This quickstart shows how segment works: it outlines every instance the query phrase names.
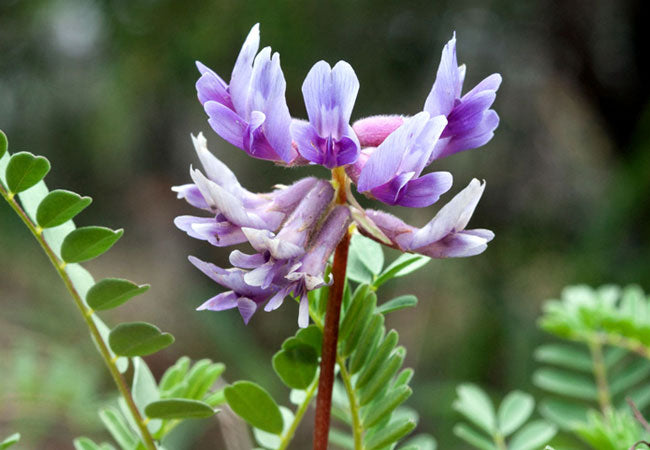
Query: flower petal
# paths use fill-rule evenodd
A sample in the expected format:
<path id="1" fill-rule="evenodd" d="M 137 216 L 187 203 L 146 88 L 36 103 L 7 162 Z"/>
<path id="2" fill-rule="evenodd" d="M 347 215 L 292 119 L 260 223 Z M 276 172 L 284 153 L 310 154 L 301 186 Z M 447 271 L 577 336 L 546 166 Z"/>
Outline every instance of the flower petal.
<path id="1" fill-rule="evenodd" d="M 251 77 L 252 73 L 252 65 L 256 54 L 258 50 L 260 41 L 259 24 L 255 24 L 250 31 L 240 51 L 232 72 L 229 89 L 236 112 L 241 115 L 245 113 L 249 95 Z"/>
<path id="2" fill-rule="evenodd" d="M 216 296 L 211 298 L 198 307 L 196 311 L 204 310 L 217 311 L 221 311 L 231 309 L 237 307 L 237 302 L 238 296 L 232 291 L 226 291 L 228 292 L 221 293 Z"/>
<path id="3" fill-rule="evenodd" d="M 209 117 L 208 122 L 215 132 L 225 140 L 237 147 L 243 149 L 246 124 L 242 117 L 225 106 L 215 101 L 209 101 L 204 104 L 204 108 Z"/>
<path id="4" fill-rule="evenodd" d="M 461 88 L 465 70 L 458 67 L 456 52 L 456 39 L 455 32 L 452 38 L 443 49 L 441 59 L 433 86 L 425 102 L 424 111 L 428 112 L 433 116 L 441 114 L 447 115 L 452 111 L 456 99 L 460 97 Z"/>
<path id="5" fill-rule="evenodd" d="M 408 207 L 417 207 L 417 208 L 429 206 L 438 201 L 439 197 L 450 189 L 452 185 L 453 179 L 452 175 L 448 172 L 433 172 L 408 182 L 402 190 L 398 199 L 397 204 Z"/>
<path id="6" fill-rule="evenodd" d="M 257 308 L 256 302 L 248 298 L 242 297 L 237 300 L 237 307 L 243 319 L 246 326 L 250 320 L 250 319 L 255 312 Z"/>

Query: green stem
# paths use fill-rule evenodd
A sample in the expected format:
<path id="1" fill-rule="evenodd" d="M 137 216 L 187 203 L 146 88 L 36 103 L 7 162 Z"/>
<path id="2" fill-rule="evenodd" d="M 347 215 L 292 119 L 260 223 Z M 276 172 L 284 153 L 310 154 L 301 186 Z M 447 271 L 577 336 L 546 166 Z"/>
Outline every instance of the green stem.
<path id="1" fill-rule="evenodd" d="M 108 347 L 101 335 L 93 319 L 93 310 L 87 307 L 65 269 L 66 263 L 61 261 L 44 238 L 42 229 L 36 226 L 15 199 L 15 195 L 7 191 L 0 182 L 0 195 L 5 199 L 27 227 L 38 242 L 65 285 L 86 323 L 104 361 L 119 391 L 124 398 L 131 413 L 139 429 L 146 448 L 150 450 L 156 450 L 156 446 L 143 418 L 140 413 L 135 403 L 125 380 L 119 371 Z"/>
<path id="2" fill-rule="evenodd" d="M 317 376 L 306 391 L 306 397 L 296 410 L 293 421 L 290 426 L 281 438 L 281 443 L 277 450 L 284 450 L 287 448 L 293 437 L 297 428 L 301 421 L 317 389 L 319 378 Z"/>
<path id="3" fill-rule="evenodd" d="M 505 440 L 502 434 L 498 433 L 493 436 L 493 438 L 494 442 L 498 450 L 507 450 L 507 448 Z"/>
<path id="4" fill-rule="evenodd" d="M 364 431 L 360 416 L 360 409 L 358 400 L 352 382 L 352 378 L 345 365 L 345 361 L 337 351 L 336 360 L 340 370 L 339 373 L 344 384 L 350 407 L 350 412 L 352 423 L 352 427 L 355 450 L 363 450 L 363 435 Z M 310 309 L 310 316 L 315 325 L 322 331 L 324 326 L 319 317 Z"/>
<path id="5" fill-rule="evenodd" d="M 593 339 L 589 341 L 589 348 L 592 356 L 593 364 L 593 372 L 596 382 L 597 387 L 598 399 L 601 410 L 606 417 L 606 413 L 612 409 L 610 394 L 607 381 L 606 368 L 603 355 L 601 342 L 597 339 Z"/>

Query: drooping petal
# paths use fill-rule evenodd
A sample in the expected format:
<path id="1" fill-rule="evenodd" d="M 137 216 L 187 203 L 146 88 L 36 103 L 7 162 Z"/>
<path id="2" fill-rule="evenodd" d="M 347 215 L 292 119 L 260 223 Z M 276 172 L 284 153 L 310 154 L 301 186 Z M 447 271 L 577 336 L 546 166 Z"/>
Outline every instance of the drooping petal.
<path id="1" fill-rule="evenodd" d="M 305 253 L 303 248 L 288 241 L 278 238 L 271 231 L 244 227 L 243 226 L 242 230 L 255 250 L 262 252 L 268 251 L 275 259 L 282 260 L 298 257 Z"/>
<path id="2" fill-rule="evenodd" d="M 448 191 L 452 187 L 453 177 L 449 172 L 433 172 L 408 182 L 401 191 L 396 203 L 402 206 L 419 208 L 429 206 L 438 201 L 441 195 Z"/>
<path id="3" fill-rule="evenodd" d="M 244 253 L 238 250 L 233 250 L 229 256 L 229 260 L 232 265 L 239 268 L 246 269 L 253 269 L 265 263 L 267 258 L 262 253 L 257 253 L 250 255 Z"/>
<path id="4" fill-rule="evenodd" d="M 249 93 L 252 72 L 253 70 L 252 65 L 258 50 L 260 41 L 259 24 L 255 24 L 250 31 L 240 51 L 232 72 L 229 88 L 233 104 L 237 113 L 241 115 L 245 114 Z"/>
<path id="5" fill-rule="evenodd" d="M 237 300 L 237 307 L 243 319 L 246 326 L 257 309 L 257 303 L 249 298 L 241 297 Z"/>
<path id="6" fill-rule="evenodd" d="M 199 100 L 202 105 L 209 101 L 215 101 L 222 104 L 230 109 L 234 109 L 228 89 L 228 86 L 221 77 L 220 77 L 213 71 L 198 61 L 196 63 L 197 67 L 202 75 L 199 79 L 196 84 L 197 95 Z"/>
<path id="7" fill-rule="evenodd" d="M 474 230 L 469 230 L 453 233 L 438 241 L 418 249 L 419 253 L 435 258 L 466 257 L 477 255 L 485 251 L 488 243 L 494 236 L 493 232 L 490 236 L 481 235 L 477 235 L 470 232 Z"/>
<path id="8" fill-rule="evenodd" d="M 414 234 L 411 244 L 412 248 L 416 248 L 423 247 L 433 242 L 438 241 L 450 233 L 464 230 L 470 219 L 482 195 L 485 188 L 485 183 L 481 184 L 478 179 L 473 179 L 466 188 L 460 192 L 438 212 L 434 218 L 426 225 Z"/>
<path id="9" fill-rule="evenodd" d="M 221 293 L 211 298 L 198 307 L 197 311 L 205 310 L 216 311 L 221 311 L 231 309 L 237 307 L 237 302 L 238 296 L 232 291 L 226 291 L 228 292 Z"/>
<path id="10" fill-rule="evenodd" d="M 301 328 L 306 328 L 309 324 L 309 304 L 307 294 L 301 296 L 299 304 L 298 325 Z"/>
<path id="11" fill-rule="evenodd" d="M 198 188 L 195 184 L 184 184 L 186 185 L 175 186 L 171 187 L 172 191 L 177 192 L 177 199 L 185 199 L 190 205 L 200 209 L 210 210 L 210 207 L 206 201 Z"/>

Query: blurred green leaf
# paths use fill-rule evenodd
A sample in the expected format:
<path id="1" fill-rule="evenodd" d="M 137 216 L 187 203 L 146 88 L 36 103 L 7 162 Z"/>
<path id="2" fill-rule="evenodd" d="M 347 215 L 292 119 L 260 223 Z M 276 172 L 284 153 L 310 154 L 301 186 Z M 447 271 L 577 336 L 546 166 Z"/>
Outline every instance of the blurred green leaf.
<path id="1" fill-rule="evenodd" d="M 75 450 L 101 450 L 101 447 L 88 438 L 84 437 L 81 437 L 74 439 L 73 443 Z"/>
<path id="2" fill-rule="evenodd" d="M 390 416 L 394 409 L 405 401 L 413 393 L 410 387 L 402 385 L 395 389 L 390 390 L 386 395 L 373 402 L 364 409 L 362 416 L 362 421 L 365 428 L 368 429 L 374 426 L 381 420 Z"/>
<path id="3" fill-rule="evenodd" d="M 282 380 L 288 387 L 296 389 L 306 389 L 312 382 L 316 374 L 318 367 L 318 356 L 315 349 L 311 346 L 300 342 L 292 345 L 288 348 L 284 348 L 275 354 L 272 360 L 272 364 L 275 371 Z"/>
<path id="4" fill-rule="evenodd" d="M 266 449 L 270 449 L 273 450 L 278 448 L 281 444 L 281 439 L 279 435 L 267 432 L 253 426 L 253 434 L 257 443 Z M 284 406 L 280 406 L 280 411 L 282 415 L 284 425 L 282 433 L 286 433 L 294 420 L 294 416 L 293 412 Z"/>
<path id="5" fill-rule="evenodd" d="M 164 349 L 174 342 L 174 337 L 168 333 L 163 333 L 157 326 L 144 322 L 131 322 L 118 324 L 110 333 L 109 338 L 109 344 L 112 350 L 118 355 L 130 357 L 148 355 Z"/>
<path id="6" fill-rule="evenodd" d="M 459 412 L 490 435 L 493 435 L 496 431 L 496 418 L 493 405 L 485 392 L 475 385 L 469 383 L 461 385 L 457 388 L 458 397 L 453 404 L 454 409 Z"/>
<path id="7" fill-rule="evenodd" d="M 381 449 L 397 441 L 408 434 L 415 428 L 416 424 L 412 419 L 406 418 L 399 418 L 399 419 L 392 421 L 367 439 L 365 448 L 368 450 L 376 450 Z"/>
<path id="8" fill-rule="evenodd" d="M 533 383 L 538 387 L 551 392 L 576 398 L 586 400 L 597 400 L 597 391 L 595 383 L 592 379 L 569 372 L 548 368 L 544 368 L 536 371 L 533 375 Z"/>
<path id="9" fill-rule="evenodd" d="M 305 328 L 299 329 L 295 336 L 298 340 L 312 347 L 316 350 L 317 355 L 320 356 L 321 352 L 322 342 L 323 336 L 321 331 L 316 325 L 312 324 Z"/>
<path id="10" fill-rule="evenodd" d="M 398 334 L 395 330 L 391 330 L 377 349 L 371 356 L 368 363 L 363 367 L 358 376 L 355 385 L 356 389 L 361 389 L 367 384 L 379 369 L 384 366 L 394 348 L 397 344 L 399 338 Z"/>
<path id="11" fill-rule="evenodd" d="M 544 399 L 539 406 L 539 412 L 543 417 L 564 429 L 569 430 L 573 429 L 577 425 L 586 422 L 588 407 L 582 404 L 571 403 L 569 401 L 557 399 Z"/>
<path id="12" fill-rule="evenodd" d="M 456 436 L 472 445 L 473 446 L 481 450 L 497 450 L 495 444 L 484 436 L 474 430 L 466 424 L 461 423 L 454 426 L 453 431 Z"/>
<path id="13" fill-rule="evenodd" d="M 105 227 L 91 226 L 76 229 L 66 236 L 62 244 L 61 251 L 61 256 L 66 263 L 77 263 L 86 261 L 94 258 L 102 254 L 112 247 L 117 240 L 122 236 L 124 230 L 118 230 L 114 231 Z"/>
<path id="14" fill-rule="evenodd" d="M 586 350 L 571 345 L 561 344 L 550 344 L 540 346 L 535 350 L 534 355 L 535 359 L 539 362 L 555 365 L 588 373 L 592 373 L 593 365 L 591 357 Z"/>
<path id="15" fill-rule="evenodd" d="M 0 443 L 0 449 L 6 449 L 17 443 L 20 440 L 21 436 L 19 433 L 14 433 L 5 439 L 1 442 Z M 2 144 L 1 140 L 4 135 L 4 134 L 0 132 L 0 150 L 1 150 Z M 6 136 L 5 138 L 5 148 L 6 146 Z M 1 151 L 0 153 L 1 156 Z"/>
<path id="16" fill-rule="evenodd" d="M 432 259 L 422 255 L 417 255 L 408 253 L 404 253 L 394 260 L 377 278 L 373 283 L 376 288 L 380 286 L 391 279 L 404 276 L 417 270 L 427 264 Z"/>
<path id="17" fill-rule="evenodd" d="M 506 396 L 499 407 L 497 415 L 498 419 L 498 427 L 502 435 L 506 437 L 523 425 L 528 419 L 532 413 L 534 408 L 534 401 L 532 395 L 519 391 L 513 391 Z"/>
<path id="18" fill-rule="evenodd" d="M 144 414 L 144 411 L 147 405 L 160 399 L 160 393 L 154 377 L 146 363 L 141 357 L 136 357 L 132 359 L 134 368 L 132 386 L 131 388 L 133 399 L 140 412 Z M 154 419 L 149 421 L 147 427 L 151 433 L 156 433 L 162 425 L 162 420 Z M 126 417 L 131 418 L 130 413 Z M 125 407 L 126 402 L 122 402 Z"/>
<path id="19" fill-rule="evenodd" d="M 388 359 L 388 361 L 378 369 L 369 381 L 361 390 L 361 394 L 359 400 L 359 404 L 362 406 L 367 404 L 374 399 L 377 394 L 384 388 L 385 388 L 401 367 L 405 358 L 406 350 L 400 346 L 395 351 Z"/>
<path id="20" fill-rule="evenodd" d="M 254 383 L 247 381 L 239 381 L 225 388 L 224 392 L 227 401 L 232 410 L 248 423 L 255 427 L 273 434 L 281 434 L 283 427 L 283 419 L 280 411 L 276 403 L 266 390 Z"/>
<path id="21" fill-rule="evenodd" d="M 553 425 L 543 420 L 539 420 L 528 424 L 514 435 L 509 445 L 509 450 L 535 450 L 547 444 L 554 437 L 557 432 L 557 428 Z"/>
<path id="22" fill-rule="evenodd" d="M 41 202 L 38 207 L 36 217 L 38 225 L 42 228 L 49 228 L 61 225 L 74 217 L 91 204 L 92 200 L 90 197 L 83 197 L 76 193 L 64 190 L 54 190 L 49 193 Z"/>
<path id="23" fill-rule="evenodd" d="M 349 361 L 349 372 L 353 374 L 357 373 L 365 364 L 368 358 L 380 343 L 385 331 L 384 324 L 384 317 L 380 314 L 373 314 L 372 318 L 366 327 L 365 327 Z"/>
<path id="24" fill-rule="evenodd" d="M 171 398 L 152 402 L 145 407 L 145 413 L 147 417 L 161 419 L 177 419 L 200 418 L 205 418 L 210 417 L 216 413 L 210 405 L 201 401 L 189 399 L 177 398 Z"/>
<path id="25" fill-rule="evenodd" d="M 437 443 L 435 439 L 431 436 L 426 434 L 420 434 L 408 439 L 405 443 L 404 446 L 400 447 L 400 450 L 437 450 Z"/>
<path id="26" fill-rule="evenodd" d="M 395 298 L 384 303 L 378 307 L 378 311 L 383 314 L 385 314 L 409 307 L 413 307 L 417 305 L 417 297 L 410 295 L 404 295 Z"/>
<path id="27" fill-rule="evenodd" d="M 2 158 L 6 152 L 8 148 L 8 140 L 5 133 L 1 130 L 0 131 L 0 158 Z"/>
<path id="28" fill-rule="evenodd" d="M 105 408 L 99 411 L 100 418 L 115 441 L 123 448 L 133 448 L 138 444 L 139 440 L 135 433 L 130 429 L 119 411 L 113 408 Z"/>
<path id="29" fill-rule="evenodd" d="M 132 298 L 145 292 L 149 289 L 150 285 L 141 285 L 139 286 L 128 280 L 113 278 L 108 278 L 100 281 L 93 286 L 88 292 L 86 296 L 86 303 L 95 310 L 106 310 L 114 308 L 126 302 Z"/>
<path id="30" fill-rule="evenodd" d="M 50 164 L 48 160 L 41 156 L 35 156 L 28 152 L 20 152 L 11 156 L 6 169 L 6 181 L 9 191 L 13 193 L 20 193 L 34 186 L 46 176 L 50 169 Z"/>
<path id="31" fill-rule="evenodd" d="M 349 279 L 361 283 L 372 283 L 374 277 L 380 273 L 383 266 L 384 260 L 383 251 L 380 244 L 361 235 L 356 234 L 352 236 L 350 245 L 347 270 L 347 275 Z"/>
<path id="32" fill-rule="evenodd" d="M 162 377 L 159 385 L 161 391 L 168 391 L 180 383 L 188 372 L 191 362 L 188 356 L 183 356 L 177 360 L 175 364 L 166 370 Z"/>
<path id="33" fill-rule="evenodd" d="M 194 366 L 190 371 L 186 379 L 188 387 L 185 397 L 198 400 L 202 399 L 219 377 L 225 371 L 225 365 L 221 363 L 213 363 L 207 359 L 208 364 L 198 370 L 194 370 L 201 361 Z"/>

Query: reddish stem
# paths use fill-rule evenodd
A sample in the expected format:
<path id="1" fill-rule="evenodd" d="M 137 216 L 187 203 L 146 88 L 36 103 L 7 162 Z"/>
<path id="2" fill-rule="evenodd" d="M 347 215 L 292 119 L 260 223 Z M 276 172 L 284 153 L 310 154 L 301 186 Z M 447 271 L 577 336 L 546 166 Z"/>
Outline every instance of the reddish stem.
<path id="1" fill-rule="evenodd" d="M 331 412 L 331 402 L 334 379 L 334 370 L 336 358 L 340 316 L 341 306 L 344 288 L 350 238 L 350 233 L 346 232 L 343 238 L 336 247 L 332 269 L 333 283 L 330 287 L 323 334 L 323 339 L 319 381 L 316 408 L 314 436 L 314 450 L 327 450 Z"/>

